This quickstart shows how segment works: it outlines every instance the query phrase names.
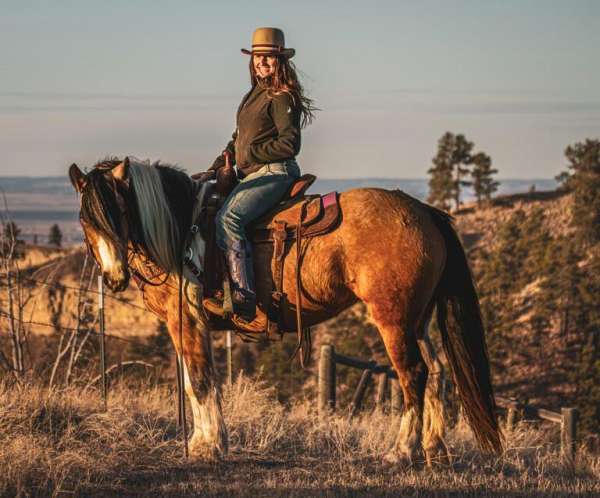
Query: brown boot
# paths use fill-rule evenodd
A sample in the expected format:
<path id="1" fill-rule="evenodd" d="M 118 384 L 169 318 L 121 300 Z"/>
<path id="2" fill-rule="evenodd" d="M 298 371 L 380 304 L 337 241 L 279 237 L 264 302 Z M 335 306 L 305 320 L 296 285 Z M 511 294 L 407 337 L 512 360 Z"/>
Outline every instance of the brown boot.
<path id="1" fill-rule="evenodd" d="M 256 310 L 256 315 L 250 322 L 245 320 L 244 318 L 238 315 L 234 314 L 231 320 L 235 327 L 241 330 L 252 333 L 259 333 L 266 332 L 267 326 L 267 318 L 264 312 L 258 308 Z M 211 314 L 224 318 L 223 305 L 223 301 L 215 297 L 203 299 L 203 306 Z"/>
<path id="2" fill-rule="evenodd" d="M 249 322 L 245 320 L 241 317 L 234 314 L 232 321 L 235 326 L 240 330 L 252 333 L 263 333 L 267 331 L 267 324 L 268 322 L 266 314 L 259 308 L 257 306 L 256 311 L 256 315 L 253 320 Z"/>
<path id="3" fill-rule="evenodd" d="M 203 306 L 205 310 L 214 315 L 224 318 L 223 301 L 222 297 L 221 299 L 215 297 L 211 297 L 209 298 L 204 298 L 202 302 Z"/>

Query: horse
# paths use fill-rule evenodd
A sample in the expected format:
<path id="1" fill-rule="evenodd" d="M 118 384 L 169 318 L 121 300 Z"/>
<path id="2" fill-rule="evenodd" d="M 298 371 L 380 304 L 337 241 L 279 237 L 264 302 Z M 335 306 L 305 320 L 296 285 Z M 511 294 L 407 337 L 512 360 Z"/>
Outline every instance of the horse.
<path id="1" fill-rule="evenodd" d="M 442 364 L 436 356 L 427 333 L 435 310 L 441 341 L 466 418 L 482 450 L 501 453 L 504 440 L 498 424 L 485 337 L 478 298 L 464 249 L 449 215 L 398 190 L 359 188 L 338 194 L 342 220 L 334 231 L 306 241 L 300 273 L 303 324 L 310 326 L 328 319 L 361 300 L 380 334 L 402 390 L 404 406 L 395 443 L 384 457 L 389 462 L 414 462 L 422 449 L 428 463 L 449 458 L 444 438 L 444 419 L 441 382 Z M 115 292 L 126 290 L 132 273 L 141 284 L 146 307 L 166 323 L 177 353 L 182 356 L 185 391 L 192 407 L 194 431 L 189 441 L 190 455 L 203 459 L 220 459 L 228 453 L 228 435 L 222 414 L 220 392 L 213 365 L 209 321 L 201 308 L 201 294 L 195 285 L 185 291 L 184 301 L 180 300 L 182 246 L 192 223 L 192 212 L 197 190 L 185 172 L 166 164 L 142 162 L 126 159 L 101 161 L 86 174 L 74 163 L 69 169 L 69 177 L 80 198 L 80 219 L 86 242 L 100 268 L 106 285 Z M 258 303 L 264 303 L 272 288 L 271 245 L 256 246 L 254 256 Z M 296 302 L 296 247 L 290 247 L 284 262 L 284 290 L 290 302 Z"/>

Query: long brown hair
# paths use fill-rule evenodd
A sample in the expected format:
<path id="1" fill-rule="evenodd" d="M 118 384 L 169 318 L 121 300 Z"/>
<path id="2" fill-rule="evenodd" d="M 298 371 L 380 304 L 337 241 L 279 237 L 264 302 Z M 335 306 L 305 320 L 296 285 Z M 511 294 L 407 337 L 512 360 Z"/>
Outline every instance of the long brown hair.
<path id="1" fill-rule="evenodd" d="M 267 87 L 270 95 L 278 95 L 282 93 L 288 93 L 292 98 L 295 104 L 299 107 L 301 116 L 301 128 L 310 125 L 315 117 L 315 112 L 320 110 L 314 106 L 314 101 L 305 95 L 303 87 L 298 79 L 295 64 L 286 57 L 277 55 L 275 57 L 275 72 L 271 77 L 264 79 L 259 79 L 256 74 L 253 61 L 253 56 L 250 56 L 250 60 L 249 64 L 250 72 L 251 84 L 253 88 L 258 84 Z"/>

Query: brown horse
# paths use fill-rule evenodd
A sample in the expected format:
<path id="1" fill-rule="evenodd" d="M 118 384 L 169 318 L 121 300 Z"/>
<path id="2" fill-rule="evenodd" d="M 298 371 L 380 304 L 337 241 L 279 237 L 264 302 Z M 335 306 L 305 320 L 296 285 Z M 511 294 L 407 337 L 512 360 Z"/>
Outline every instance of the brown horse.
<path id="1" fill-rule="evenodd" d="M 400 192 L 369 188 L 352 190 L 339 195 L 343 220 L 334 232 L 305 241 L 301 278 L 303 324 L 312 325 L 332 317 L 359 300 L 364 302 L 380 333 L 404 394 L 404 409 L 396 442 L 387 457 L 389 461 L 412 460 L 421 445 L 428 459 L 446 457 L 440 381 L 441 365 L 434 355 L 426 333 L 435 307 L 445 353 L 469 424 L 483 450 L 502 451 L 502 438 L 497 422 L 483 327 L 478 300 L 465 254 L 449 216 Z M 74 164 L 68 173 L 81 199 L 80 217 L 88 246 L 101 268 L 106 283 L 114 292 L 126 289 L 131 271 L 146 283 L 142 288 L 147 308 L 166 321 L 175 346 L 179 353 L 178 265 L 181 260 L 182 241 L 190 227 L 195 194 L 193 182 L 182 171 L 163 165 L 138 163 L 126 160 L 101 162 L 86 175 Z M 227 432 L 221 412 L 220 395 L 213 368 L 209 328 L 202 312 L 198 287 L 187 282 L 183 310 L 183 349 L 185 388 L 193 410 L 194 430 L 190 443 L 191 454 L 208 458 L 222 456 L 227 452 Z M 271 246 L 257 246 L 254 261 L 259 302 L 264 302 L 272 289 Z M 297 248 L 291 246 L 284 263 L 284 290 L 290 302 L 296 301 L 295 269 Z"/>

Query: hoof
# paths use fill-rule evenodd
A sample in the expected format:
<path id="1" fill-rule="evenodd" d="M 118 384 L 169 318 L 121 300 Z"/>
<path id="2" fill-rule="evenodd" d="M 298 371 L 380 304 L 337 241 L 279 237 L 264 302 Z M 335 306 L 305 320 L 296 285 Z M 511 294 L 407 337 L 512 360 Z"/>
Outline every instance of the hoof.
<path id="1" fill-rule="evenodd" d="M 428 466 L 440 465 L 447 466 L 451 465 L 451 459 L 448 451 L 446 446 L 442 441 L 435 446 L 424 450 L 426 458 L 426 462 Z"/>
<path id="2" fill-rule="evenodd" d="M 406 455 L 400 453 L 396 451 L 391 451 L 384 455 L 383 460 L 383 464 L 386 466 L 392 466 L 404 468 L 407 468 L 413 465 L 412 459 Z"/>
<path id="3" fill-rule="evenodd" d="M 193 438 L 188 442 L 189 453 L 190 457 L 195 460 L 209 462 L 215 462 L 224 459 L 227 455 L 227 448 L 223 449 L 220 445 L 216 445 L 213 443 L 209 443 L 199 438 Z"/>

